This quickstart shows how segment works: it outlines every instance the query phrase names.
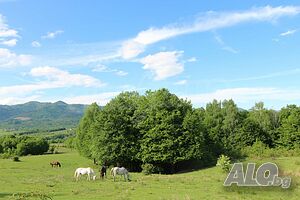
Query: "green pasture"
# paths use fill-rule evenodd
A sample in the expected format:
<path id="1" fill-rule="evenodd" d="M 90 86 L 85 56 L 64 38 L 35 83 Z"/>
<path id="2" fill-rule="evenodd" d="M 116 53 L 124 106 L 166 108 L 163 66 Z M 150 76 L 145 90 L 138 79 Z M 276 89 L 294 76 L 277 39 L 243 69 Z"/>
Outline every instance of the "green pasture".
<path id="1" fill-rule="evenodd" d="M 265 161 L 271 161 L 277 163 L 283 175 L 292 177 L 292 187 L 288 189 L 266 187 L 262 188 L 252 187 L 253 188 L 246 187 L 240 188 L 236 187 L 224 188 L 222 184 L 226 176 L 219 168 L 213 167 L 196 171 L 171 175 L 153 175 L 147 176 L 140 173 L 131 173 L 132 182 L 125 182 L 120 178 L 115 183 L 110 175 L 104 180 L 99 180 L 99 173 L 96 181 L 88 181 L 84 178 L 77 182 L 73 178 L 74 170 L 78 167 L 91 167 L 98 171 L 98 166 L 93 166 L 92 161 L 80 156 L 77 152 L 66 149 L 61 149 L 62 153 L 37 156 L 20 157 L 21 162 L 14 162 L 9 159 L 0 159 L 0 199 L 39 199 L 48 196 L 55 200 L 75 200 L 79 199 L 83 200 L 96 199 L 151 199 L 155 200 L 172 199 L 176 200 L 209 199 L 259 199 L 263 200 L 268 199 L 300 199 L 300 190 L 299 186 L 300 180 L 300 157 L 290 157 L 273 159 L 257 160 L 248 160 L 245 162 L 256 162 L 261 163 Z M 49 162 L 53 160 L 59 160 L 62 164 L 62 168 L 51 168 Z"/>

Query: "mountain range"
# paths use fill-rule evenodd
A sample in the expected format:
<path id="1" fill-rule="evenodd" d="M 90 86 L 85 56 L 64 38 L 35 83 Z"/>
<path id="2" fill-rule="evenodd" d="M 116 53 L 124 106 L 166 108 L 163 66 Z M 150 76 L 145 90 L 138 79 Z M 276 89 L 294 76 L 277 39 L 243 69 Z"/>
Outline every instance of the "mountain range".
<path id="1" fill-rule="evenodd" d="M 64 102 L 60 101 L 53 103 L 44 103 L 33 101 L 24 104 L 12 105 L 0 105 L 0 129 L 5 130 L 19 131 L 30 130 L 48 130 L 70 128 L 76 127 L 79 121 L 82 116 L 87 105 L 79 104 L 68 104 Z"/>

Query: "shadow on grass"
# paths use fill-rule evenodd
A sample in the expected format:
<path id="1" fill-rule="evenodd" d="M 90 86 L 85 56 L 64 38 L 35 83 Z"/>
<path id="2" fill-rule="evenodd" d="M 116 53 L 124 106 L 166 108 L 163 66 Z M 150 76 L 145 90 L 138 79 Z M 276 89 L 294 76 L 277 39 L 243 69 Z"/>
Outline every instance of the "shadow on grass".
<path id="1" fill-rule="evenodd" d="M 174 174 L 180 174 L 187 173 L 200 170 L 212 168 L 216 166 L 217 160 L 216 158 L 212 158 L 207 161 L 202 160 L 188 161 L 179 163 L 178 166 L 177 166 Z M 232 163 L 240 162 L 244 162 L 247 158 L 244 156 L 239 156 L 235 159 L 231 160 Z"/>
<path id="2" fill-rule="evenodd" d="M 3 198 L 8 199 L 6 198 L 13 195 L 13 193 L 0 193 L 0 198 Z"/>

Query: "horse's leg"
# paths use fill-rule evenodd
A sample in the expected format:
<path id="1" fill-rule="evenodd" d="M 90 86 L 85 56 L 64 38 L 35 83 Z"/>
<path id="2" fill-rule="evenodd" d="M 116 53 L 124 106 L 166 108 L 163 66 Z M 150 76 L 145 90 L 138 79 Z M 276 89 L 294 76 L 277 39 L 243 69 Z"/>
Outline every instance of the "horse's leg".
<path id="1" fill-rule="evenodd" d="M 132 181 L 130 179 L 130 176 L 128 172 L 127 177 L 128 181 Z"/>

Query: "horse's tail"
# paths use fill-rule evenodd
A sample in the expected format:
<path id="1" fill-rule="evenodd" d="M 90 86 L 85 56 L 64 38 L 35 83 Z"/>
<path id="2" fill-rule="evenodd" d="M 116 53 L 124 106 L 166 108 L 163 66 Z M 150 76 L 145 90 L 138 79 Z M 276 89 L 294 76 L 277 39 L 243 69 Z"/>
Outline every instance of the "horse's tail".
<path id="1" fill-rule="evenodd" d="M 112 176 L 113 174 L 113 172 L 114 168 L 115 167 L 111 168 L 110 173 Z"/>
<path id="2" fill-rule="evenodd" d="M 93 176 L 95 176 L 95 172 L 94 171 L 91 167 L 90 170 L 90 171 Z"/>

